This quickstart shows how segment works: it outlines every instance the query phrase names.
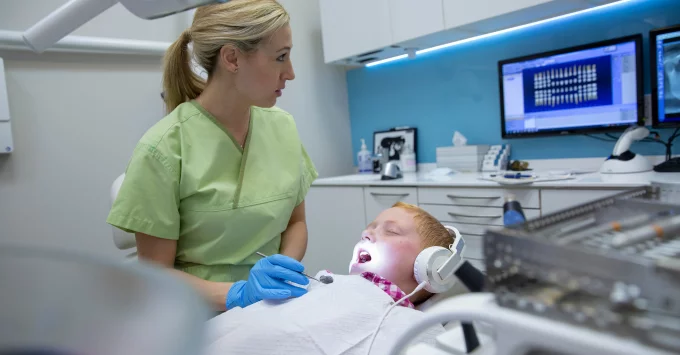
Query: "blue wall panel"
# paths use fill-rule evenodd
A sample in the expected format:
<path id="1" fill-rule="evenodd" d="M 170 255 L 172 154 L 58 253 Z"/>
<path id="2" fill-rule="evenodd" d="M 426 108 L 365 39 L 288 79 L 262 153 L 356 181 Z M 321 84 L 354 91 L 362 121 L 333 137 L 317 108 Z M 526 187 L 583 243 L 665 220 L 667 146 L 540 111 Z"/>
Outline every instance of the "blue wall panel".
<path id="1" fill-rule="evenodd" d="M 418 163 L 436 162 L 435 149 L 440 146 L 450 146 L 453 132 L 458 130 L 468 138 L 468 144 L 491 144 L 510 143 L 513 148 L 512 159 L 537 159 L 591 157 L 604 157 L 610 154 L 614 144 L 583 136 L 530 138 L 502 140 L 500 130 L 500 112 L 497 65 L 500 60 L 639 33 L 644 35 L 645 94 L 650 92 L 649 75 L 648 30 L 680 23 L 680 0 L 636 0 L 603 9 L 592 11 L 481 39 L 420 55 L 413 59 L 397 61 L 373 67 L 348 70 L 347 79 L 354 155 L 360 148 L 360 139 L 364 137 L 370 147 L 374 132 L 397 126 L 412 126 L 418 128 Z M 635 143 L 633 151 L 648 155 L 664 155 L 665 149 L 662 145 L 653 143 Z M 665 129 L 663 136 L 668 138 L 670 131 Z"/>

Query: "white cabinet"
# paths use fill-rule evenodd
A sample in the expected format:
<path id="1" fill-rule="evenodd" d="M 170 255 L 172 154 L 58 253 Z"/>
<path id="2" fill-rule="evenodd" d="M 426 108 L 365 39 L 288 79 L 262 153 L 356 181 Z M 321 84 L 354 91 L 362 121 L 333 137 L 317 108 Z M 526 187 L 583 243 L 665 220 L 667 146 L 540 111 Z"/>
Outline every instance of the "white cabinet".
<path id="1" fill-rule="evenodd" d="M 393 43 L 390 18 L 390 0 L 320 0 L 320 5 L 324 54 L 327 63 L 389 46 Z"/>
<path id="2" fill-rule="evenodd" d="M 599 199 L 608 197 L 626 191 L 624 190 L 549 190 L 545 189 L 541 191 L 541 196 L 542 214 L 545 215 L 586 203 Z"/>
<path id="3" fill-rule="evenodd" d="M 494 18 L 498 16 L 514 12 L 519 10 L 546 3 L 552 2 L 554 0 L 476 0 L 472 1 L 468 0 L 442 0 L 443 4 L 445 27 L 448 29 L 459 27 Z"/>
<path id="4" fill-rule="evenodd" d="M 405 54 L 405 49 L 424 49 L 467 38 L 567 14 L 620 0 L 320 0 L 322 32 L 325 62 L 346 65 L 361 65 L 378 60 Z"/>
<path id="5" fill-rule="evenodd" d="M 354 246 L 360 239 L 361 233 L 366 226 L 364 210 L 364 196 L 362 187 L 338 187 L 312 186 L 305 199 L 306 216 L 308 231 L 308 244 L 303 263 L 310 274 L 326 269 L 334 273 L 347 274 Z"/>
<path id="6" fill-rule="evenodd" d="M 515 199 L 521 204 L 523 208 L 539 208 L 540 200 L 540 193 L 538 189 L 509 189 L 487 188 L 483 189 L 477 188 L 457 188 L 435 187 L 427 187 L 425 188 L 419 188 L 419 203 L 440 204 L 447 204 L 467 206 L 477 206 L 502 207 L 505 201 L 505 197 L 511 194 L 515 196 Z"/>
<path id="7" fill-rule="evenodd" d="M 419 37 L 444 30 L 444 26 L 443 5 L 442 0 L 390 0 L 390 7 L 392 38 L 395 43 L 399 43 Z"/>
<path id="8" fill-rule="evenodd" d="M 383 211 L 391 207 L 396 203 L 401 201 L 409 204 L 418 205 L 417 189 L 413 187 L 369 187 L 364 189 L 364 198 L 365 204 L 366 222 L 370 223 Z"/>

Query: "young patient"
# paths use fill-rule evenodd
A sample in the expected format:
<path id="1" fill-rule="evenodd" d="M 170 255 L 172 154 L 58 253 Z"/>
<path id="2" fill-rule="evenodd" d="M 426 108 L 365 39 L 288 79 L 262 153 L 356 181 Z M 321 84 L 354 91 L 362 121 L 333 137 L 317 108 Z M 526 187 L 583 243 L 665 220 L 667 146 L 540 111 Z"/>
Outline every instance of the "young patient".
<path id="1" fill-rule="evenodd" d="M 445 227 L 427 212 L 415 206 L 398 202 L 391 208 L 384 211 L 366 228 L 354 249 L 349 268 L 349 275 L 333 275 L 333 284 L 321 284 L 314 281 L 310 282 L 307 293 L 300 297 L 282 301 L 261 301 L 245 308 L 235 308 L 208 321 L 207 354 L 247 353 L 254 354 L 366 354 L 375 329 L 387 308 L 414 290 L 418 285 L 413 274 L 413 266 L 416 258 L 423 249 L 432 246 L 448 247 L 452 242 L 453 238 Z M 383 322 L 371 350 L 371 354 L 385 354 L 405 329 L 425 315 L 413 307 L 428 299 L 432 295 L 422 290 L 392 309 Z M 444 331 L 444 327 L 433 327 L 412 342 L 433 343 L 435 337 Z M 317 280 L 324 275 L 330 275 L 329 271 L 321 271 L 316 276 Z"/>

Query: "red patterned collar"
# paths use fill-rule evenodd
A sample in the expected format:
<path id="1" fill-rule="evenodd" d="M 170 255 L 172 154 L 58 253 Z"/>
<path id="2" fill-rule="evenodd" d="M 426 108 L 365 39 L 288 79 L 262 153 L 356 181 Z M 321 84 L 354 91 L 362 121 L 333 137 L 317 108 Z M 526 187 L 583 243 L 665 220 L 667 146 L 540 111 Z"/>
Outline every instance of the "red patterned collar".
<path id="1" fill-rule="evenodd" d="M 376 286 L 380 288 L 396 302 L 408 295 L 402 291 L 397 285 L 386 279 L 380 276 L 370 272 L 364 272 L 359 275 L 361 276 L 369 281 L 373 282 Z M 413 304 L 409 299 L 406 299 L 399 304 L 405 307 L 414 309 L 415 308 Z"/>
<path id="2" fill-rule="evenodd" d="M 369 272 L 364 272 L 359 275 L 375 285 L 382 290 L 396 302 L 408 295 L 402 291 L 397 285 L 386 279 L 376 274 Z M 409 299 L 406 299 L 399 304 L 405 307 L 415 309 L 415 307 Z M 327 270 L 322 270 L 317 273 L 316 278 L 318 279 L 324 275 L 332 276 L 334 274 Z"/>

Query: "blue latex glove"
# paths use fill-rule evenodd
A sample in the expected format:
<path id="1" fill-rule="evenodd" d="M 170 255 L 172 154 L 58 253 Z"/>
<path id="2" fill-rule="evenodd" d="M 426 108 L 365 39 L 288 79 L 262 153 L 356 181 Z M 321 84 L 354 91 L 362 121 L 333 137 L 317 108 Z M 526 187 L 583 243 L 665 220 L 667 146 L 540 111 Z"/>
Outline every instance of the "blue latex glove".
<path id="1" fill-rule="evenodd" d="M 292 282 L 299 285 L 306 285 L 310 282 L 304 275 L 300 274 L 304 269 L 303 265 L 295 259 L 280 254 L 276 254 L 259 260 L 251 270 L 247 281 L 239 281 L 233 284 L 228 293 L 226 299 L 226 306 L 228 310 L 237 307 L 244 308 L 254 303 L 267 299 L 282 299 L 303 296 L 308 290 L 288 284 L 286 281 Z"/>

